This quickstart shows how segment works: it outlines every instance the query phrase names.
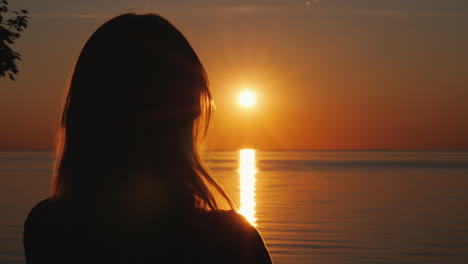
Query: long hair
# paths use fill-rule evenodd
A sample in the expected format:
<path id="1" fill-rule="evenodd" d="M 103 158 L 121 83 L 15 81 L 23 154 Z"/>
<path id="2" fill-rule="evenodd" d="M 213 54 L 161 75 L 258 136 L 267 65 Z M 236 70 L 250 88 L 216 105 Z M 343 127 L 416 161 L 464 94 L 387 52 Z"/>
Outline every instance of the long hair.
<path id="1" fill-rule="evenodd" d="M 233 203 L 205 167 L 199 155 L 197 142 L 206 132 L 212 112 L 212 99 L 208 86 L 207 76 L 201 62 L 189 43 L 180 31 L 164 18 L 155 14 L 140 14 L 127 13 L 109 20 L 96 30 L 83 47 L 74 69 L 65 100 L 56 142 L 57 155 L 51 197 L 101 199 L 122 196 L 136 181 L 155 188 L 148 191 L 171 206 L 215 210 L 219 208 L 217 193 L 233 208 Z"/>

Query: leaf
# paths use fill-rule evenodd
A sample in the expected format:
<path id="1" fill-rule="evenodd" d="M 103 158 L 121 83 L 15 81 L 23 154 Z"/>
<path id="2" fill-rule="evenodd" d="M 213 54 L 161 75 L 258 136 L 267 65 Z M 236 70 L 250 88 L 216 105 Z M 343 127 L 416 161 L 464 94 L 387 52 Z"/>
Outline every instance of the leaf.
<path id="1" fill-rule="evenodd" d="M 8 6 L 8 0 L 0 0 L 0 77 L 9 76 L 7 77 L 15 82 L 15 76 L 19 71 L 16 62 L 22 59 L 19 53 L 14 51 L 11 47 L 17 39 L 21 36 L 20 32 L 22 32 L 27 26 L 29 17 L 27 9 L 13 10 L 9 11 Z M 7 13 L 10 12 L 13 16 L 7 19 L 2 13 Z"/>

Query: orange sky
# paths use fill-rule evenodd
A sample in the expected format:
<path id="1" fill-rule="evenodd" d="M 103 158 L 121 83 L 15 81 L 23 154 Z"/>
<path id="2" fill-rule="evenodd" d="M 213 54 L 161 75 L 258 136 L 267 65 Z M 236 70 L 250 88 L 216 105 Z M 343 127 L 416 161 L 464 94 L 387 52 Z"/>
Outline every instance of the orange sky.
<path id="1" fill-rule="evenodd" d="M 208 148 L 223 149 L 251 148 L 264 149 L 452 149 L 468 148 L 468 40 L 465 27 L 468 23 L 468 2 L 455 1 L 415 0 L 411 1 L 323 0 L 306 5 L 304 1 L 207 1 L 181 1 L 176 3 L 169 1 L 89 1 L 51 1 L 15 0 L 11 8 L 28 8 L 32 18 L 29 27 L 14 46 L 22 56 L 23 62 L 19 63 L 20 72 L 16 82 L 0 78 L 0 149 L 42 149 L 51 148 L 63 93 L 73 66 L 81 47 L 93 31 L 108 18 L 132 8 L 158 12 L 168 18 L 186 35 L 206 67 L 217 109 L 207 143 Z M 257 93 L 257 104 L 248 111 L 237 104 L 238 93 L 245 87 L 249 87 Z"/>

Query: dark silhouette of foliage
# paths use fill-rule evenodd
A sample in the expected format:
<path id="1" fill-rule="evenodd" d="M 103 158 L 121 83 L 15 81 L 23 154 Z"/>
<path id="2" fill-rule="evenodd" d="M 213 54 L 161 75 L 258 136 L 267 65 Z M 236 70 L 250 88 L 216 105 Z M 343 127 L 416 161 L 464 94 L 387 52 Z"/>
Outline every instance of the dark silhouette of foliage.
<path id="1" fill-rule="evenodd" d="M 10 46 L 21 36 L 21 32 L 27 27 L 28 19 L 29 21 L 28 11 L 24 9 L 17 11 L 8 9 L 8 0 L 0 0 L 0 77 L 4 77 L 7 75 L 11 80 L 15 80 L 14 75 L 19 72 L 18 68 L 16 64 L 16 60 L 21 60 L 20 54 L 14 51 Z M 10 13 L 11 17 L 7 18 L 3 15 Z"/>

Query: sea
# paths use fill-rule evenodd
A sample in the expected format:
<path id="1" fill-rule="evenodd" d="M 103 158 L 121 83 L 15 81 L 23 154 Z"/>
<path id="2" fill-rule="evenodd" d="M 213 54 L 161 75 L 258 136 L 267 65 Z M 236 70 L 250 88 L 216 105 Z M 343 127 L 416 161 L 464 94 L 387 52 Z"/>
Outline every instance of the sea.
<path id="1" fill-rule="evenodd" d="M 468 151 L 370 150 L 363 151 L 341 150 L 285 150 L 271 151 L 250 149 L 205 151 L 202 155 L 208 167 L 236 204 L 237 210 L 259 230 L 272 257 L 274 263 L 304 264 L 309 263 L 325 264 L 378 263 L 457 263 L 468 264 Z M 54 155 L 53 151 L 0 151 L 0 264 L 25 262 L 22 240 L 23 223 L 30 209 L 39 201 L 47 197 L 50 187 Z"/>

